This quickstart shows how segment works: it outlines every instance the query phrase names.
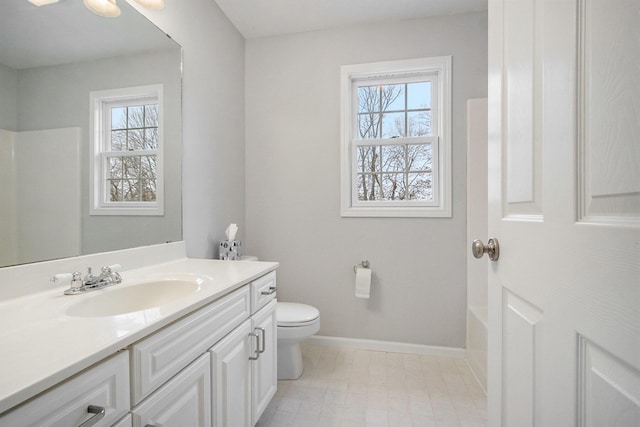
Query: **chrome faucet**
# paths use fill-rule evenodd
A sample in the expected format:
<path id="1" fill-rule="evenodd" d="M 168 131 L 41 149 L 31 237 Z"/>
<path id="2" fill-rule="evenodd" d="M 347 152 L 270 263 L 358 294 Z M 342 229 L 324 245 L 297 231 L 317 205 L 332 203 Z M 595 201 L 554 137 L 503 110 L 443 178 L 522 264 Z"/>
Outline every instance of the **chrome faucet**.
<path id="1" fill-rule="evenodd" d="M 70 283 L 70 288 L 64 291 L 64 295 L 75 295 L 108 287 L 122 282 L 121 276 L 118 272 L 122 267 L 118 264 L 102 267 L 100 275 L 96 276 L 92 275 L 92 270 L 89 266 L 87 273 L 83 279 L 81 272 L 75 272 L 72 274 L 57 274 L 50 280 L 55 283 Z"/>

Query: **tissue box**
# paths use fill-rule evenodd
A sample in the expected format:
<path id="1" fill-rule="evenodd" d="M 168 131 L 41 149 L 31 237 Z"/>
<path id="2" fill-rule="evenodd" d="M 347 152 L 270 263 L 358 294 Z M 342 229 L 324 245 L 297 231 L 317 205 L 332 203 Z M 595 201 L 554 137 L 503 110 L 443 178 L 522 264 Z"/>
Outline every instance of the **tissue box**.
<path id="1" fill-rule="evenodd" d="M 227 240 L 220 241 L 219 250 L 219 260 L 239 260 L 241 256 L 241 241 L 235 240 L 231 241 Z"/>

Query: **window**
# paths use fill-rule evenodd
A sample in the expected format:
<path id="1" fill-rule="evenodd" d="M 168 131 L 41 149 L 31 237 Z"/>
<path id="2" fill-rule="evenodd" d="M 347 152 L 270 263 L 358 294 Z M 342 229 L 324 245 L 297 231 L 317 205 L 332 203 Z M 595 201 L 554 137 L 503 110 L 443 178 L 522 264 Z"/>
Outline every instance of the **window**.
<path id="1" fill-rule="evenodd" d="M 163 171 L 162 110 L 162 85 L 140 87 L 94 92 L 90 93 L 92 113 L 92 173 L 93 181 L 91 198 L 92 202 L 91 215 L 163 215 Z"/>
<path id="2" fill-rule="evenodd" d="M 347 66 L 342 66 L 342 139 L 341 216 L 400 217 L 451 217 L 451 164 L 450 131 L 451 57 L 440 57 Z"/>

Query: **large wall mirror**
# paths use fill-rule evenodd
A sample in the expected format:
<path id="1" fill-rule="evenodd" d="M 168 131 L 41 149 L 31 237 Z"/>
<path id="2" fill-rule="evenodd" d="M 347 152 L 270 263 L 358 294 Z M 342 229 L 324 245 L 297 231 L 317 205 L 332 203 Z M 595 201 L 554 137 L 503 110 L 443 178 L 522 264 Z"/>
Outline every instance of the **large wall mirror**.
<path id="1" fill-rule="evenodd" d="M 26 0 L 3 0 L 0 15 L 0 266 L 5 266 L 174 241 L 182 239 L 181 184 L 181 47 L 124 1 L 118 3 L 122 12 L 118 18 L 101 18 L 85 8 L 81 0 L 62 0 L 53 4 L 38 7 Z M 90 92 L 145 86 L 163 85 L 163 138 L 160 142 L 164 148 L 164 214 L 153 216 L 135 215 L 90 215 L 91 116 L 90 108 Z"/>

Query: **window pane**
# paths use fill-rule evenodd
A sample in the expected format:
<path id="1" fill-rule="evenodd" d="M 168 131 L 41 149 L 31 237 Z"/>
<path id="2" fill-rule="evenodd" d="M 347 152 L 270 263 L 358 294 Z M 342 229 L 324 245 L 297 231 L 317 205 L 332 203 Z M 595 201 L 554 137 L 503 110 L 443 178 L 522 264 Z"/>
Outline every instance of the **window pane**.
<path id="1" fill-rule="evenodd" d="M 357 164 L 358 172 L 376 172 L 382 170 L 381 161 L 381 146 L 359 146 L 357 152 Z"/>
<path id="2" fill-rule="evenodd" d="M 408 136 L 412 137 L 429 136 L 431 135 L 431 111 L 422 111 L 418 112 L 407 112 L 408 126 Z"/>
<path id="3" fill-rule="evenodd" d="M 111 129 L 127 129 L 126 114 L 126 107 L 117 107 L 111 109 Z"/>
<path id="4" fill-rule="evenodd" d="M 108 161 L 109 175 L 108 173 L 109 178 L 123 178 L 123 167 L 121 158 L 117 157 L 110 157 L 106 160 Z"/>
<path id="5" fill-rule="evenodd" d="M 432 177 L 432 173 L 409 173 L 408 178 L 407 199 L 412 200 L 433 201 Z"/>
<path id="6" fill-rule="evenodd" d="M 424 109 L 431 108 L 431 82 L 420 82 L 418 83 L 413 83 L 407 84 L 407 109 L 411 110 L 418 109 Z"/>
<path id="7" fill-rule="evenodd" d="M 145 134 L 143 129 L 137 129 L 133 130 L 128 130 L 128 142 L 127 149 L 131 151 L 132 150 L 145 150 L 144 137 Z"/>
<path id="8" fill-rule="evenodd" d="M 140 195 L 139 188 L 140 182 L 137 180 L 124 180 L 123 183 L 123 201 L 139 201 L 139 193 Z"/>
<path id="9" fill-rule="evenodd" d="M 128 108 L 128 129 L 136 128 L 140 128 L 144 127 L 144 106 L 133 106 Z"/>
<path id="10" fill-rule="evenodd" d="M 370 190 L 369 200 L 380 200 L 381 196 L 382 176 L 379 174 L 373 174 L 372 177 L 371 192 Z"/>
<path id="11" fill-rule="evenodd" d="M 120 180 L 108 180 L 109 190 L 109 201 L 114 202 L 121 201 L 122 199 L 122 181 Z"/>
<path id="12" fill-rule="evenodd" d="M 132 178 L 138 178 L 140 175 L 140 156 L 134 156 L 132 157 L 122 157 L 123 165 L 123 177 L 131 179 Z"/>
<path id="13" fill-rule="evenodd" d="M 358 88 L 358 113 L 371 112 L 380 112 L 380 95 L 379 86 L 364 86 Z"/>
<path id="14" fill-rule="evenodd" d="M 404 173 L 395 173 L 393 174 L 384 174 L 382 182 L 382 190 L 380 193 L 380 200 L 400 200 L 404 199 Z"/>
<path id="15" fill-rule="evenodd" d="M 407 151 L 408 171 L 432 171 L 432 149 L 431 144 L 416 144 L 416 145 L 407 145 Z"/>
<path id="16" fill-rule="evenodd" d="M 149 150 L 154 150 L 158 148 L 158 132 L 157 128 L 151 128 L 149 129 L 145 129 L 145 142 L 144 149 Z"/>
<path id="17" fill-rule="evenodd" d="M 387 85 L 381 87 L 382 107 L 382 111 L 405 111 L 405 84 L 399 84 L 397 85 Z"/>
<path id="18" fill-rule="evenodd" d="M 368 113 L 366 114 L 361 114 L 358 116 L 359 124 L 359 139 L 375 139 L 380 138 L 381 133 L 380 124 L 380 115 L 377 113 Z"/>
<path id="19" fill-rule="evenodd" d="M 157 160 L 155 155 L 150 156 L 141 156 L 140 175 L 141 178 L 157 178 Z"/>
<path id="20" fill-rule="evenodd" d="M 156 180 L 141 180 L 142 188 L 141 200 L 145 202 L 151 202 L 156 200 Z"/>
<path id="21" fill-rule="evenodd" d="M 358 183 L 358 200 L 362 201 L 371 200 L 375 200 L 375 194 L 377 186 L 374 174 L 359 174 L 357 179 Z"/>
<path id="22" fill-rule="evenodd" d="M 380 146 L 382 157 L 382 164 L 381 171 L 386 172 L 403 172 L 405 169 L 405 146 L 401 145 L 389 145 L 385 146 Z"/>
<path id="23" fill-rule="evenodd" d="M 404 113 L 384 113 L 382 121 L 382 138 L 386 138 L 403 137 L 406 135 L 405 130 L 405 117 Z"/>
<path id="24" fill-rule="evenodd" d="M 158 104 L 151 104 L 145 106 L 145 121 L 144 123 L 145 127 L 158 127 L 158 108 L 159 108 Z"/>
<path id="25" fill-rule="evenodd" d="M 127 132 L 126 130 L 117 130 L 111 132 L 111 151 L 122 151 L 126 150 L 126 146 Z"/>
<path id="26" fill-rule="evenodd" d="M 356 152 L 356 156 L 357 172 L 368 172 L 372 171 L 371 167 L 373 155 L 373 146 L 358 146 Z"/>

